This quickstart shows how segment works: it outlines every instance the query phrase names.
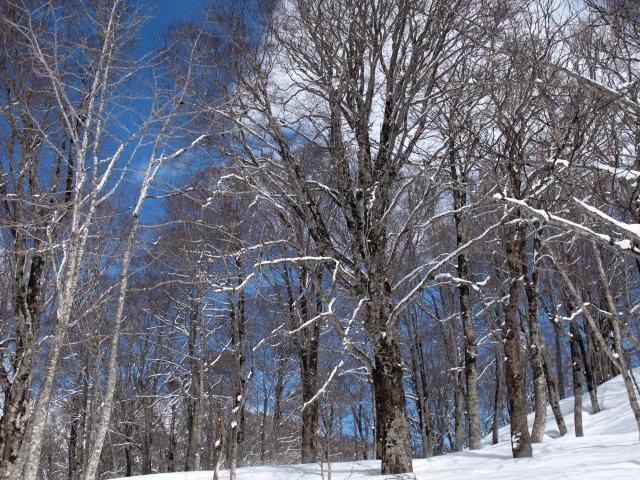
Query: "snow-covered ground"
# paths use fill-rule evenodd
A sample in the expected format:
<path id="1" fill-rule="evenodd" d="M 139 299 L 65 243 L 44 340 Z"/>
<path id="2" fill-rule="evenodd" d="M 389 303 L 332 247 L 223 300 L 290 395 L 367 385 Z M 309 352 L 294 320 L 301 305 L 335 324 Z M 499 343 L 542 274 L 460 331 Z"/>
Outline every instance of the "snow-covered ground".
<path id="1" fill-rule="evenodd" d="M 598 395 L 602 411 L 595 415 L 591 415 L 588 395 L 584 394 L 584 438 L 576 438 L 573 431 L 573 397 L 562 400 L 561 406 L 569 432 L 564 437 L 560 437 L 550 408 L 548 412 L 545 440 L 542 444 L 534 445 L 534 457 L 530 459 L 512 459 L 510 451 L 508 426 L 500 431 L 500 443 L 496 445 L 485 444 L 480 451 L 469 451 L 432 458 L 414 460 L 414 471 L 418 480 L 465 480 L 484 479 L 497 480 L 516 479 L 520 480 L 579 479 L 640 480 L 640 445 L 638 433 L 621 378 L 617 377 L 599 387 Z M 302 465 L 250 467 L 238 469 L 238 480 L 321 480 L 319 464 Z M 379 462 L 375 461 L 360 461 L 332 464 L 332 480 L 379 480 Z M 159 474 L 133 478 L 137 480 L 212 480 L 212 472 L 192 472 L 186 473 Z M 228 478 L 228 471 L 220 473 L 222 479 Z M 529 423 L 534 420 L 530 414 Z M 640 375 L 640 368 L 635 374 Z"/>

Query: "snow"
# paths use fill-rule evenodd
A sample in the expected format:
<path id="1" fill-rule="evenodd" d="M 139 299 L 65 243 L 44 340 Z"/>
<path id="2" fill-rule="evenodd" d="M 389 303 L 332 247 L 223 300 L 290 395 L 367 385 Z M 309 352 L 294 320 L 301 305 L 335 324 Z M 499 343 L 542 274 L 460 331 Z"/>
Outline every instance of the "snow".
<path id="1" fill-rule="evenodd" d="M 426 459 L 414 459 L 415 479 L 420 480 L 448 480 L 486 478 L 493 480 L 510 480 L 536 478 L 548 480 L 558 479 L 580 479 L 635 480 L 640 478 L 640 446 L 636 424 L 629 406 L 622 378 L 619 376 L 597 388 L 602 412 L 590 415 L 590 403 L 587 394 L 583 402 L 584 437 L 576 438 L 573 432 L 573 398 L 563 399 L 560 404 L 569 433 L 560 438 L 550 407 L 548 409 L 544 443 L 533 445 L 534 457 L 529 459 L 512 459 L 511 454 L 511 437 L 508 425 L 499 431 L 500 442 L 496 445 L 490 445 L 490 438 L 485 438 L 482 450 L 463 452 Z M 238 469 L 237 480 L 322 480 L 319 464 L 299 465 L 250 467 Z M 385 478 L 379 475 L 379 461 L 332 463 L 332 480 L 373 480 Z M 212 472 L 191 472 L 187 473 L 172 473 L 133 477 L 128 480 L 212 480 Z M 228 479 L 228 471 L 222 471 L 219 477 L 223 480 Z M 640 369 L 636 369 L 634 373 L 639 377 Z M 532 413 L 529 417 L 530 426 L 533 421 Z"/>
<path id="2" fill-rule="evenodd" d="M 637 239 L 640 239 L 640 224 L 634 223 L 628 223 L 617 220 L 603 212 L 597 208 L 587 204 L 584 202 L 574 197 L 574 199 L 577 203 L 585 209 L 590 212 L 594 215 L 603 219 L 613 225 L 624 230 L 629 233 Z"/>
<path id="3" fill-rule="evenodd" d="M 631 169 L 627 167 L 618 168 L 610 166 L 605 163 L 597 162 L 594 168 L 605 171 L 611 174 L 616 177 L 629 181 L 637 181 L 640 177 L 640 172 L 636 170 Z"/>
<path id="4" fill-rule="evenodd" d="M 615 243 L 620 249 L 625 250 L 630 250 L 633 246 L 631 241 L 627 239 L 623 239 L 623 240 L 616 241 Z"/>

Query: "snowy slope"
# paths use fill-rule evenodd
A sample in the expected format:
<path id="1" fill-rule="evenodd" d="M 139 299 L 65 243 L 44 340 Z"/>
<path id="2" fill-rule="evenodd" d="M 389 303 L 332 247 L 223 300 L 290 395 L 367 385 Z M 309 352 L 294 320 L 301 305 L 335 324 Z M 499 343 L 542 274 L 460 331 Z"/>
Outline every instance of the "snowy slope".
<path id="1" fill-rule="evenodd" d="M 584 395 L 584 438 L 575 438 L 573 431 L 573 397 L 562 400 L 561 406 L 569 432 L 560 439 L 550 408 L 548 413 L 544 444 L 534 445 L 534 459 L 511 459 L 508 427 L 501 429 L 499 445 L 483 445 L 483 450 L 469 451 L 432 458 L 414 460 L 414 471 L 418 480 L 463 480 L 484 479 L 497 480 L 516 479 L 520 480 L 537 479 L 579 479 L 640 480 L 640 445 L 638 433 L 621 378 L 617 377 L 599 387 L 598 394 L 602 412 L 591 416 L 588 395 Z M 319 465 L 302 465 L 250 467 L 238 470 L 238 480 L 307 480 L 321 479 Z M 379 462 L 375 461 L 360 461 L 332 464 L 332 480 L 379 480 Z M 137 480 L 212 480 L 212 472 L 192 472 L 151 475 L 133 478 Z M 228 478 L 227 472 L 221 472 L 221 479 Z M 529 423 L 534 420 L 530 414 Z M 640 375 L 640 368 L 635 374 Z"/>

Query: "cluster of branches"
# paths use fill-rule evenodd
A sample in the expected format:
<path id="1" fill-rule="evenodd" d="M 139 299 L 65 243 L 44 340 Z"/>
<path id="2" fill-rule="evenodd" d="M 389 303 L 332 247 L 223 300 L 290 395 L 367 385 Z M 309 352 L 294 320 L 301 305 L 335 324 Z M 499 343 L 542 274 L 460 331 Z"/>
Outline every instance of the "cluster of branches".
<path id="1" fill-rule="evenodd" d="M 543 441 L 549 404 L 560 435 L 568 433 L 558 400 L 574 395 L 574 435 L 582 436 L 582 391 L 589 393 L 591 413 L 598 413 L 598 384 L 621 374 L 640 433 L 639 391 L 631 368 L 638 363 L 640 286 L 640 88 L 638 10 L 636 2 L 564 2 L 549 0 L 295 0 L 284 2 L 214 1 L 192 22 L 173 26 L 159 50 L 143 41 L 146 10 L 130 1 L 50 2 L 5 2 L 0 11 L 0 203 L 0 302 L 0 478 L 87 480 L 140 473 L 229 468 L 233 479 L 239 465 L 379 458 L 383 474 L 411 472 L 412 458 L 480 447 L 485 435 L 499 442 L 499 428 L 508 422 L 513 457 L 532 456 L 531 444 Z"/>

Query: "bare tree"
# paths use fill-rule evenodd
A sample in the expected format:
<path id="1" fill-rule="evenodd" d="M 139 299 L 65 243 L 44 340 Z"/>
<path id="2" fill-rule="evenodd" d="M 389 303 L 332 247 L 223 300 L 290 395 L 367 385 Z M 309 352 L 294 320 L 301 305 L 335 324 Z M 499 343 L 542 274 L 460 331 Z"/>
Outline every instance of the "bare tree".
<path id="1" fill-rule="evenodd" d="M 399 314 L 415 293 L 398 304 L 393 299 L 393 280 L 389 268 L 407 237 L 416 214 L 397 220 L 406 227 L 395 236 L 390 222 L 403 198 L 403 190 L 413 182 L 408 174 L 413 156 L 421 149 L 437 80 L 451 64 L 460 47 L 456 43 L 455 23 L 460 21 L 469 2 L 391 2 L 381 1 L 364 3 L 297 1 L 278 11 L 273 18 L 269 52 L 254 69 L 245 71 L 239 82 L 243 93 L 229 116 L 238 120 L 239 141 L 245 143 L 245 156 L 237 158 L 243 165 L 243 179 L 263 202 L 282 211 L 288 224 L 299 218 L 308 229 L 316 250 L 359 304 L 353 318 L 361 316 L 372 350 L 372 361 L 356 353 L 371 371 L 376 410 L 376 429 L 383 474 L 411 471 L 411 451 L 408 435 L 398 332 Z M 295 147 L 288 129 L 322 147 L 316 156 L 333 178 L 314 174 L 304 156 L 304 151 Z M 256 140 L 278 156 L 261 157 L 255 147 Z M 286 104 L 277 84 L 295 93 Z M 329 227 L 330 222 L 340 222 L 339 232 Z M 347 334 L 350 330 L 343 325 L 338 328 Z M 347 337 L 344 344 L 354 351 Z"/>

